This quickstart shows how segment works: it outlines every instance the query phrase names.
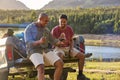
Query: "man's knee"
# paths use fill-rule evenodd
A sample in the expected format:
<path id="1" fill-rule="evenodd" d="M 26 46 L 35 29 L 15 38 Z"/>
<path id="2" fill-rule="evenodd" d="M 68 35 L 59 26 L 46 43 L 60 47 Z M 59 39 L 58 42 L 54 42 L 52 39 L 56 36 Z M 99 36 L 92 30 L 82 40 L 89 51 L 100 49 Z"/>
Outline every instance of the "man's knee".
<path id="1" fill-rule="evenodd" d="M 85 55 L 83 53 L 79 53 L 75 56 L 79 59 L 85 60 L 83 59 L 85 59 Z"/>
<path id="2" fill-rule="evenodd" d="M 56 61 L 54 65 L 55 65 L 55 67 L 63 68 L 64 62 L 60 59 L 57 61 Z"/>

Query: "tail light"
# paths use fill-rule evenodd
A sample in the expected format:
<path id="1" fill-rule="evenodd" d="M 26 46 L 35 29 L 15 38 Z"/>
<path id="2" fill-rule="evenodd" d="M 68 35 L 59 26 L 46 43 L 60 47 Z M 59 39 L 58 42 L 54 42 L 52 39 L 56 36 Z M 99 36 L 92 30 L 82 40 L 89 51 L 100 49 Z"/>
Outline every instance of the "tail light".
<path id="1" fill-rule="evenodd" d="M 9 45 L 8 44 L 6 48 L 7 52 L 7 56 L 8 60 L 12 60 L 13 57 L 12 52 L 12 47 Z"/>
<path id="2" fill-rule="evenodd" d="M 79 46 L 80 48 L 80 52 L 85 53 L 85 47 L 84 43 L 80 42 L 80 46 Z"/>

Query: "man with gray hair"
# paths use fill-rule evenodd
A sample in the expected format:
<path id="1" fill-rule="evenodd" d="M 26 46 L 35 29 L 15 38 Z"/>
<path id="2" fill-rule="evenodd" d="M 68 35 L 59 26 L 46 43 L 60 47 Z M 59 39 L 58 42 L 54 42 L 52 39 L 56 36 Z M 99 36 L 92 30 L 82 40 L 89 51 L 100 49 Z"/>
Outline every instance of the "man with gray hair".
<path id="1" fill-rule="evenodd" d="M 27 53 L 29 58 L 34 65 L 37 70 L 38 74 L 38 80 L 45 80 L 44 75 L 44 65 L 47 61 L 47 64 L 49 61 L 49 64 L 55 66 L 55 70 L 56 68 L 54 75 L 54 80 L 60 80 L 61 74 L 62 74 L 63 66 L 63 62 L 55 53 L 55 51 L 47 47 L 49 47 L 49 44 L 54 45 L 59 45 L 60 43 L 61 42 L 57 39 L 54 39 L 50 33 L 50 32 L 46 26 L 49 21 L 48 15 L 44 13 L 41 13 L 39 16 L 37 21 L 30 24 L 29 24 L 25 30 L 25 36 L 24 34 L 27 49 Z M 45 59 L 45 63 L 44 61 Z"/>

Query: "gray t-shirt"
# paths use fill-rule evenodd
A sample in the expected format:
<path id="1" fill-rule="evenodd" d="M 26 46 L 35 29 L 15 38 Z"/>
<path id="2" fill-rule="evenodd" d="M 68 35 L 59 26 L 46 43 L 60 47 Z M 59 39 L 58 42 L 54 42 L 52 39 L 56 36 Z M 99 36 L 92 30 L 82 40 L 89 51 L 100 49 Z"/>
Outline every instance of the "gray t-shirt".
<path id="1" fill-rule="evenodd" d="M 51 50 L 50 45 L 52 45 L 57 44 L 55 43 L 59 41 L 58 40 L 54 38 L 53 37 L 50 32 L 48 28 L 44 27 L 46 28 L 38 27 L 34 24 L 36 23 L 31 23 L 30 26 L 29 24 L 25 30 L 25 40 L 27 49 L 27 53 L 30 54 L 37 53 L 41 53 L 42 55 L 43 51 L 46 52 L 50 51 Z M 39 40 L 40 40 L 40 38 L 44 37 L 42 36 L 46 37 L 47 40 L 46 43 L 38 45 L 39 46 L 33 46 L 33 42 Z"/>

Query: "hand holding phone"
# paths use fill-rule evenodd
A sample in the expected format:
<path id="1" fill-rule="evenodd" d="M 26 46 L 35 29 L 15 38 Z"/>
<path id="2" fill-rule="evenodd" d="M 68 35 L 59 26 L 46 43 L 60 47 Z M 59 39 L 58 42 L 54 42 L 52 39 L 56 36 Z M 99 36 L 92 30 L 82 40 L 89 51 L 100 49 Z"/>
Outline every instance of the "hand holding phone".
<path id="1" fill-rule="evenodd" d="M 46 37 L 42 37 L 41 39 L 40 37 L 39 43 L 42 44 L 46 43 L 47 40 Z"/>

